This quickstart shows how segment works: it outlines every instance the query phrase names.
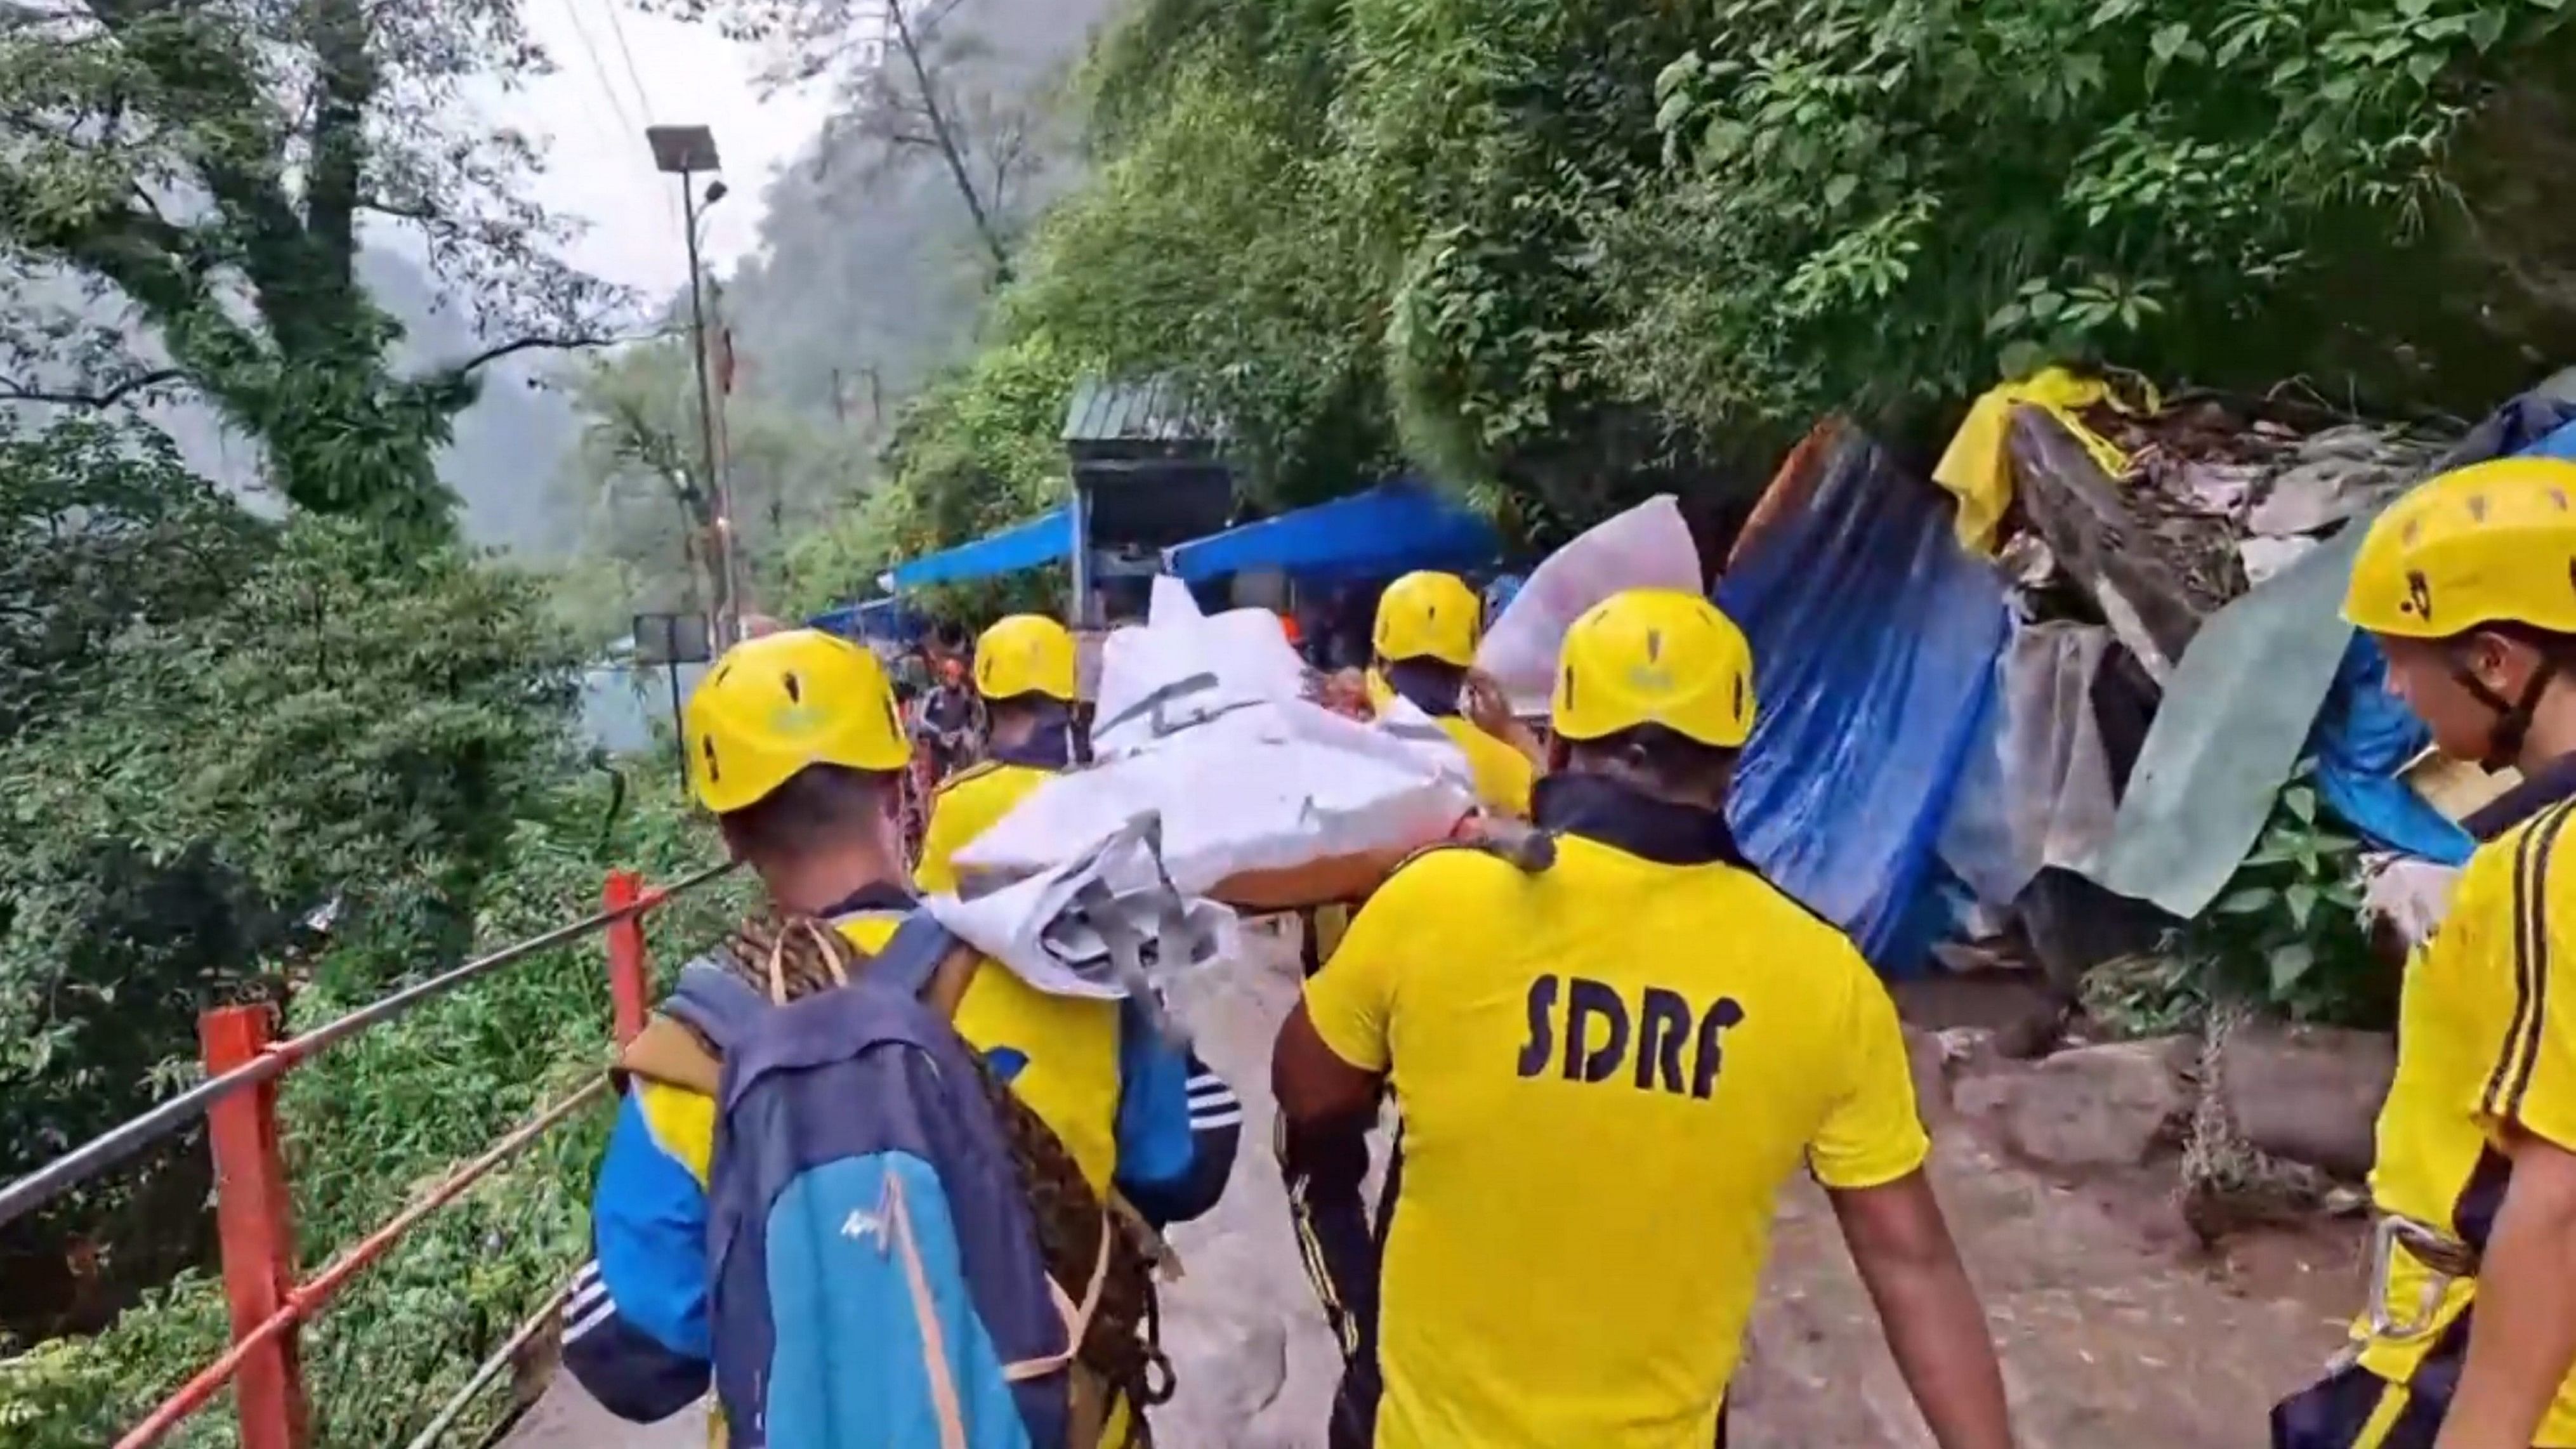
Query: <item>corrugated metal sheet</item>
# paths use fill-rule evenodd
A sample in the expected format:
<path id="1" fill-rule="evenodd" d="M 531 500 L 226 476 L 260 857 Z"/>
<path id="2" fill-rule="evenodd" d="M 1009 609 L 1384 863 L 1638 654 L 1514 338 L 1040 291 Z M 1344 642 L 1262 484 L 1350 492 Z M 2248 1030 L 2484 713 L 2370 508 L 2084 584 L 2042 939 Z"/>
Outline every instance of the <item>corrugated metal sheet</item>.
<path id="1" fill-rule="evenodd" d="M 1078 382 L 1068 407 L 1062 440 L 1068 443 L 1215 441 L 1223 429 L 1214 421 L 1196 414 L 1178 381 L 1160 376 L 1135 382 L 1114 382 L 1089 377 Z"/>

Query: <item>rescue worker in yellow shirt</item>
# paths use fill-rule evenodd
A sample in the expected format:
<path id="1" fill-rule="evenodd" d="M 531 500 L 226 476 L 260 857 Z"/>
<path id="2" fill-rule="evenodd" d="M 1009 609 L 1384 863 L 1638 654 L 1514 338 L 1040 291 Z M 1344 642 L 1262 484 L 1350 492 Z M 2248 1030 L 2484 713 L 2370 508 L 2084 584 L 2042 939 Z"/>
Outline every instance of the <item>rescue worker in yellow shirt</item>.
<path id="1" fill-rule="evenodd" d="M 2354 563 L 2343 612 L 2385 650 L 2390 688 L 2422 718 L 2445 754 L 2523 772 L 2527 786 L 2470 827 L 2482 840 L 2459 875 L 2443 926 L 2407 966 L 2401 994 L 2397 1072 L 2377 1122 L 2373 1282 L 2346 1356 L 2325 1379 L 2274 1409 L 2271 1443 L 2288 1449 L 2576 1449 L 2576 1030 L 2576 840 L 2567 840 L 2576 793 L 2576 463 L 2516 457 L 2461 468 L 2417 487 L 2374 522 Z"/>
<path id="2" fill-rule="evenodd" d="M 1008 616 L 989 627 L 976 642 L 972 679 L 987 716 L 987 739 L 983 761 L 946 779 L 938 788 L 914 877 L 924 893 L 954 893 L 960 886 L 953 855 L 993 825 L 1047 778 L 1072 767 L 1083 754 L 1073 716 L 1076 697 L 1076 649 L 1067 628 L 1043 615 Z"/>
<path id="3" fill-rule="evenodd" d="M 819 631 L 793 629 L 728 648 L 687 702 L 684 727 L 694 793 L 779 913 L 827 920 L 865 953 L 881 953 L 916 902 L 903 881 L 894 818 L 897 779 L 911 757 L 886 675 L 867 649 Z M 715 1070 L 682 1026 L 661 1013 L 621 1056 L 628 1083 L 592 1197 L 594 1258 L 577 1272 L 565 1309 L 564 1362 L 599 1402 L 618 1417 L 648 1423 L 680 1412 L 707 1391 L 712 1359 L 707 1191 L 718 1123 Z M 1229 1173 L 1239 1126 L 1207 1125 L 1194 1103 L 1203 1069 L 1132 1004 L 1043 994 L 1000 965 L 979 961 L 954 1009 L 956 1029 L 1059 1138 L 1096 1192 L 1115 1190 L 1154 1227 L 1197 1217 L 1213 1206 Z"/>
<path id="4" fill-rule="evenodd" d="M 1076 717 L 1077 649 L 1069 629 L 1044 615 L 1005 616 L 977 639 L 972 677 L 989 721 L 984 761 L 945 781 L 936 795 L 913 880 L 924 894 L 955 893 L 961 882 L 952 858 L 1046 780 L 1088 759 L 1088 746 Z M 1223 1144 L 1202 1159 L 1217 1176 L 1194 1187 L 1212 1203 L 1233 1160 L 1243 1117 L 1240 1100 L 1220 1076 L 1191 1053 L 1187 1054 L 1186 1094 L 1191 1131 Z"/>
<path id="5" fill-rule="evenodd" d="M 1482 805 L 1494 813 L 1527 819 L 1538 765 L 1534 747 L 1487 688 L 1469 689 L 1482 629 L 1483 601 L 1455 574 L 1419 570 L 1395 580 L 1383 591 L 1375 617 L 1369 683 L 1373 704 L 1399 695 L 1429 716 L 1465 753 Z M 1481 718 L 1470 718 L 1465 709 L 1473 693 Z"/>
<path id="6" fill-rule="evenodd" d="M 1535 791 L 1535 822 L 1555 837 L 1554 864 L 1534 874 L 1480 850 L 1439 847 L 1416 856 L 1373 895 L 1281 1029 L 1272 1068 L 1280 1110 L 1301 1127 L 1369 1116 L 1390 1086 L 1404 1113 L 1404 1169 L 1392 1192 L 1380 1306 L 1381 1398 L 1364 1442 L 1380 1449 L 1703 1449 L 1725 1442 L 1725 1401 L 1766 1259 L 1778 1192 L 1803 1167 L 1825 1187 L 1904 1378 L 1942 1449 L 2003 1449 L 2012 1442 L 2001 1376 L 1987 1325 L 1924 1172 L 1927 1150 L 1894 1004 L 1849 939 L 1765 881 L 1738 853 L 1724 816 L 1728 782 L 1755 715 L 1747 641 L 1717 608 L 1693 594 L 1642 589 L 1613 596 L 1571 626 L 1555 683 L 1552 767 Z"/>
<path id="7" fill-rule="evenodd" d="M 1416 571 L 1387 585 L 1376 609 L 1366 686 L 1374 709 L 1399 696 L 1424 712 L 1462 750 L 1472 774 L 1481 809 L 1491 814 L 1526 820 L 1538 767 L 1536 745 L 1511 717 L 1498 692 L 1472 671 L 1483 625 L 1483 599 L 1460 578 L 1444 572 Z M 1363 1406 L 1375 1399 L 1374 1325 L 1380 1243 L 1362 1194 L 1370 1160 L 1365 1121 L 1343 1121 L 1303 1130 L 1282 1119 L 1277 1145 L 1303 1261 L 1344 1356 L 1345 1374 L 1333 1421 L 1333 1449 L 1364 1441 L 1349 1437 L 1366 1420 Z M 1348 925 L 1352 906 L 1337 903 L 1304 912 L 1301 965 L 1312 975 Z M 1400 1173 L 1401 1147 L 1390 1161 L 1390 1177 Z"/>

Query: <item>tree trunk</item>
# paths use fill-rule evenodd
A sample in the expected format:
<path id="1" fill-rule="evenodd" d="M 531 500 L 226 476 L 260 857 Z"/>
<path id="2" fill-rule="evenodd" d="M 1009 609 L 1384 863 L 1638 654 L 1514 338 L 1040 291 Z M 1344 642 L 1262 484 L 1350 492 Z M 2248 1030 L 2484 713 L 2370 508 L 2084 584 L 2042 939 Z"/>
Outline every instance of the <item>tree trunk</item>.
<path id="1" fill-rule="evenodd" d="M 969 212 L 977 232 L 994 259 L 996 285 L 1006 284 L 1012 278 L 1009 251 L 973 181 L 952 123 L 941 104 L 917 39 L 903 10 L 903 0 L 887 0 L 887 12 L 919 91 L 925 120 Z"/>

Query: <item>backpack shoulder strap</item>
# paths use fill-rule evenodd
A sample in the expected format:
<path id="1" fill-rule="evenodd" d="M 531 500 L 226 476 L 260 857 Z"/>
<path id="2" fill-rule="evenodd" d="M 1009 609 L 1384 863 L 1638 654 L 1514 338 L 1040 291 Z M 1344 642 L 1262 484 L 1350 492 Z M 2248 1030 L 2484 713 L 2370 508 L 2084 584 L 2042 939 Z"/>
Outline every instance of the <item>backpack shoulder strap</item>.
<path id="1" fill-rule="evenodd" d="M 869 976 L 901 994 L 919 997 L 943 1018 L 952 1019 L 969 983 L 982 962 L 979 954 L 923 910 L 908 914 L 868 967 Z"/>

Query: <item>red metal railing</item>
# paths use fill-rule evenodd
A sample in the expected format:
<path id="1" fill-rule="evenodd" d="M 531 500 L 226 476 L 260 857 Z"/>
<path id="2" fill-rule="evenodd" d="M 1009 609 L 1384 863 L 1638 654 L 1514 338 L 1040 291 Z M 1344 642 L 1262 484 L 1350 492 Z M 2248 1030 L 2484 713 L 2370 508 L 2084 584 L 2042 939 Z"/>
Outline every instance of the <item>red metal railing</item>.
<path id="1" fill-rule="evenodd" d="M 384 1257 L 404 1235 L 555 1126 L 606 1094 L 606 1075 L 551 1105 L 449 1175 L 308 1279 L 299 1280 L 291 1191 L 281 1146 L 277 1081 L 296 1065 L 333 1045 L 519 960 L 598 934 L 605 938 L 615 1035 L 622 1044 L 644 1025 L 650 990 L 643 917 L 669 899 L 715 880 L 731 868 L 720 865 L 665 887 L 649 887 L 628 871 L 608 874 L 601 913 L 455 967 L 299 1036 L 276 1040 L 269 1006 L 232 1006 L 207 1011 L 199 1025 L 206 1080 L 0 1190 L 0 1225 L 31 1212 L 203 1116 L 214 1161 L 222 1279 L 230 1311 L 231 1346 L 118 1441 L 117 1449 L 139 1449 L 158 1442 L 232 1383 L 244 1449 L 307 1449 L 311 1417 L 302 1379 L 297 1334 L 358 1274 Z M 457 1415 L 464 1397 L 490 1381 L 511 1345 L 505 1345 L 415 1443 L 426 1444 Z M 523 1343 L 554 1309 L 550 1302 L 510 1342 Z"/>

